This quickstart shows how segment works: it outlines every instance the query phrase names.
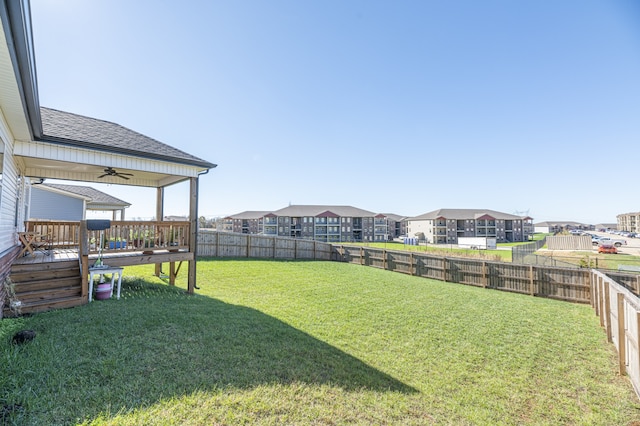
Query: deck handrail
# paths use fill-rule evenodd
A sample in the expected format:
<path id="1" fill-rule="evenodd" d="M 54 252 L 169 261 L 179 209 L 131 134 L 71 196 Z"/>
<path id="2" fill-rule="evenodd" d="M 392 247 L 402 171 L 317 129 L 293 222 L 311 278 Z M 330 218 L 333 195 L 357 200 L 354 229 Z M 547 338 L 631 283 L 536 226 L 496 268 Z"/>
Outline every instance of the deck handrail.
<path id="1" fill-rule="evenodd" d="M 145 251 L 155 251 L 159 249 L 178 250 L 188 250 L 190 238 L 190 221 L 110 221 L 111 226 L 103 231 L 86 229 L 86 221 L 31 220 L 24 223 L 26 230 L 49 236 L 51 241 L 52 248 L 80 248 L 81 242 L 87 241 L 87 254 L 97 254 L 100 250 L 100 244 L 102 240 L 102 253 Z"/>

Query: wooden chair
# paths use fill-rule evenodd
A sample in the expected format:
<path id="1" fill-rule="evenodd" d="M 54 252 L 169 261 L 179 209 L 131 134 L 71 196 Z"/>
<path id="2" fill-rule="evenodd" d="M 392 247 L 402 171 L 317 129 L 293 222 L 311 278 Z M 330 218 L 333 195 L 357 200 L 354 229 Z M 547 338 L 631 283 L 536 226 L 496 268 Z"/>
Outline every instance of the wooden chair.
<path id="1" fill-rule="evenodd" d="M 35 232 L 18 232 L 19 239 L 23 245 L 23 248 L 19 256 L 27 255 L 27 251 L 30 255 L 35 256 L 37 251 L 39 251 L 46 255 L 50 255 L 52 244 L 52 238 L 51 234 L 42 234 Z"/>

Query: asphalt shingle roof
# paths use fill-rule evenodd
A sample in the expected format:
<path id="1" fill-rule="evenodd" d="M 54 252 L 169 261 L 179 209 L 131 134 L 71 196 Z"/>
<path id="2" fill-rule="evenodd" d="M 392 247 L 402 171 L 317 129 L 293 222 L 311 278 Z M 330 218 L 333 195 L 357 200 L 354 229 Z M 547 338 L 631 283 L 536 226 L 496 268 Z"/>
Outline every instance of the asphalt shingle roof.
<path id="1" fill-rule="evenodd" d="M 489 215 L 495 219 L 516 220 L 521 219 L 523 217 L 492 210 L 484 209 L 439 209 L 409 219 L 412 220 L 433 220 L 442 217 L 448 219 L 456 219 L 460 220 L 465 219 L 475 219 L 484 215 Z"/>
<path id="2" fill-rule="evenodd" d="M 225 219 L 259 219 L 270 213 L 269 211 L 247 211 L 229 216 Z"/>
<path id="3" fill-rule="evenodd" d="M 70 145 L 128 154 L 146 158 L 159 159 L 186 164 L 210 168 L 217 166 L 171 146 L 112 122 L 102 120 L 48 108 L 40 107 L 43 130 L 43 141 L 64 143 Z"/>
<path id="4" fill-rule="evenodd" d="M 42 184 L 43 187 L 48 187 L 56 189 L 89 198 L 92 201 L 86 202 L 89 208 L 92 204 L 109 205 L 125 207 L 129 207 L 131 204 L 93 188 L 84 186 L 60 184 Z"/>
<path id="5" fill-rule="evenodd" d="M 375 213 L 354 207 L 350 206 L 337 206 L 315 205 L 292 205 L 273 212 L 276 216 L 302 217 L 305 216 L 313 217 L 325 212 L 329 211 L 341 217 L 372 217 L 376 215 Z"/>

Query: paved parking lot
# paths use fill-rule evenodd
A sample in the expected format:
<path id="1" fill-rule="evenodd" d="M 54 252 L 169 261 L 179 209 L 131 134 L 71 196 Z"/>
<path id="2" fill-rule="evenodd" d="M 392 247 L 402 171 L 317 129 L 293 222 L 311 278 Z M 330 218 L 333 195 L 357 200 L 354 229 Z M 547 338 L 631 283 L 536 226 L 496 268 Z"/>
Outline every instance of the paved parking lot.
<path id="1" fill-rule="evenodd" d="M 623 254 L 627 254 L 636 256 L 640 256 L 640 238 L 626 238 L 618 235 L 601 232 L 590 231 L 590 233 L 603 237 L 608 237 L 612 239 L 619 239 L 624 240 L 628 243 L 618 248 L 619 253 Z M 594 246 L 594 250 L 596 250 L 598 246 Z"/>

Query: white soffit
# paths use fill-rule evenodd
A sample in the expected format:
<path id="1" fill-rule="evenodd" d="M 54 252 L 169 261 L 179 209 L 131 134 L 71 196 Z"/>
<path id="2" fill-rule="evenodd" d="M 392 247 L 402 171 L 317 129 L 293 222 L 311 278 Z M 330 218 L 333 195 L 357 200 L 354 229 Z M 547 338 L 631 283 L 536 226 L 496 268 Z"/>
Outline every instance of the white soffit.
<path id="1" fill-rule="evenodd" d="M 1 20 L 0 23 L 0 107 L 2 114 L 8 125 L 14 139 L 23 140 L 31 140 L 31 135 L 27 118 L 25 114 L 20 93 L 16 79 L 15 72 L 9 51 L 8 52 L 7 42 Z"/>

